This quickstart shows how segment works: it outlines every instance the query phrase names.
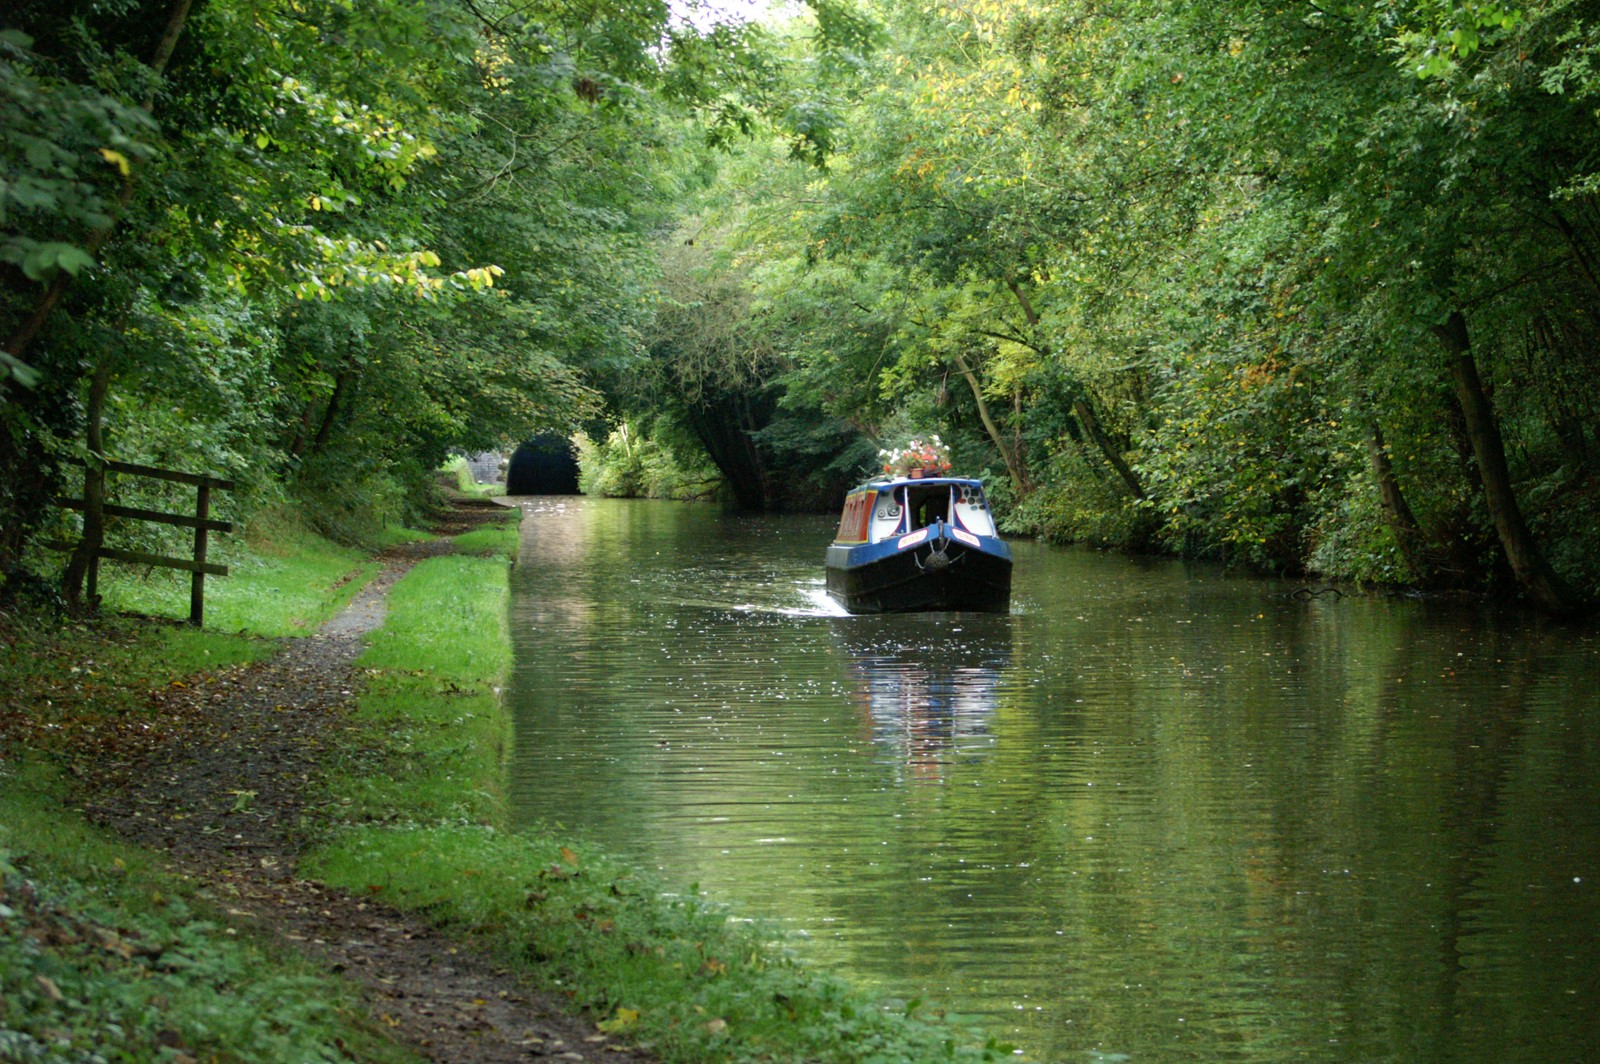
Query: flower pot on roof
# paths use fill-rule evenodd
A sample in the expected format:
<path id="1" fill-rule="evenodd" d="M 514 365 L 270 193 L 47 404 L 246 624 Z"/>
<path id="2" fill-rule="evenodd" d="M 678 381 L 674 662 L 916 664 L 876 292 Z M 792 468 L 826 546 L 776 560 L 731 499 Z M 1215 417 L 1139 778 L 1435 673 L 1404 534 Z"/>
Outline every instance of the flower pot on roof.
<path id="1" fill-rule="evenodd" d="M 885 474 L 919 479 L 926 476 L 937 476 L 948 472 L 951 468 L 948 447 L 935 435 L 925 440 L 915 438 L 900 448 L 880 450 L 879 454 Z"/>

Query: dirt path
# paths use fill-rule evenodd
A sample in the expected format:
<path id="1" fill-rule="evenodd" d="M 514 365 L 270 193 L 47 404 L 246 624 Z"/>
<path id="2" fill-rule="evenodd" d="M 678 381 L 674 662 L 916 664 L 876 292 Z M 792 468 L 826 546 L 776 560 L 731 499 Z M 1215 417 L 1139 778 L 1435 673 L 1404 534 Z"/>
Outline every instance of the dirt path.
<path id="1" fill-rule="evenodd" d="M 431 1059 L 458 1063 L 545 1060 L 646 1062 L 651 1057 L 609 1041 L 557 997 L 533 990 L 490 960 L 396 909 L 297 877 L 298 827 L 313 810 L 321 762 L 360 688 L 355 662 L 365 633 L 381 624 L 386 591 L 420 558 L 440 551 L 442 545 L 428 542 L 388 553 L 383 572 L 347 609 L 313 636 L 285 641 L 281 651 L 267 662 L 222 672 L 201 685 L 165 690 L 154 697 L 173 704 L 174 717 L 198 724 L 183 741 L 168 743 L 132 770 L 101 781 L 90 817 L 128 837 L 166 854 L 232 917 L 288 942 L 327 969 L 361 984 L 377 1020 Z M 442 531 L 456 532 L 504 513 L 463 502 Z"/>

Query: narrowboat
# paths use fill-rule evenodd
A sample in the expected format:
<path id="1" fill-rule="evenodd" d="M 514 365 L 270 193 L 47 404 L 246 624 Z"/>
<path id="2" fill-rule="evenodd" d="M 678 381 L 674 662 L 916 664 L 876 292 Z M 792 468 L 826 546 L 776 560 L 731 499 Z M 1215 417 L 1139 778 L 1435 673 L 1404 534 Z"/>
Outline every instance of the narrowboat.
<path id="1" fill-rule="evenodd" d="M 829 595 L 851 613 L 947 611 L 1009 612 L 1012 559 L 1010 550 L 999 536 L 980 480 L 942 476 L 877 479 L 853 489 L 847 496 L 836 537 L 826 552 L 826 584 Z"/>

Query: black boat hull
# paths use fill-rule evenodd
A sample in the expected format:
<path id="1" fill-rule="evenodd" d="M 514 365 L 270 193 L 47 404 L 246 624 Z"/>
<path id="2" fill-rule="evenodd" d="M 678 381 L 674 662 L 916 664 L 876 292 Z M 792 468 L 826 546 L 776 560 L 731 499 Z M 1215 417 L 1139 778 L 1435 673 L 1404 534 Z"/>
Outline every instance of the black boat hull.
<path id="1" fill-rule="evenodd" d="M 1002 613 L 1009 612 L 1012 560 L 972 548 L 948 550 L 939 558 L 932 543 L 856 565 L 830 563 L 825 570 L 828 594 L 852 613 L 955 611 Z"/>

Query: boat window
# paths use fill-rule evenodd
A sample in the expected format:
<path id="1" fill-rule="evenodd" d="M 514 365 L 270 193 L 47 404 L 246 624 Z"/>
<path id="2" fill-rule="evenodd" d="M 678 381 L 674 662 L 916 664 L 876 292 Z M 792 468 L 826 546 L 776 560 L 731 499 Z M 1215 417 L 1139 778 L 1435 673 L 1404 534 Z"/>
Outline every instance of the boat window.
<path id="1" fill-rule="evenodd" d="M 938 520 L 951 521 L 951 511 L 952 493 L 950 485 L 938 485 L 925 488 L 916 488 L 910 487 L 906 488 L 907 504 L 910 515 L 908 531 L 926 527 Z"/>

